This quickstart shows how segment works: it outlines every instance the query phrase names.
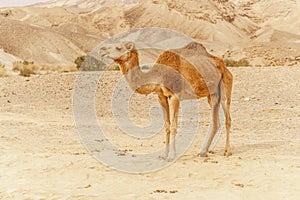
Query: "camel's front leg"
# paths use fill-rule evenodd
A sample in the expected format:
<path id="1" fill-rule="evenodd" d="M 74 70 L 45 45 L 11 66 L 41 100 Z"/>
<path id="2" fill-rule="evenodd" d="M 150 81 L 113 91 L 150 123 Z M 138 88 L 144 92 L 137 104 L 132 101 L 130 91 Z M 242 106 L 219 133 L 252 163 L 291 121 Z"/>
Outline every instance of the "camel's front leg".
<path id="1" fill-rule="evenodd" d="M 162 91 L 161 93 L 158 93 L 158 96 L 159 102 L 162 107 L 164 115 L 165 122 L 164 126 L 165 126 L 166 137 L 165 146 L 165 154 L 160 157 L 166 160 L 169 154 L 170 134 L 170 116 L 169 105 L 167 97 L 163 95 Z"/>
<path id="2" fill-rule="evenodd" d="M 178 98 L 174 95 L 172 96 L 171 96 L 169 100 L 170 108 L 171 127 L 171 148 L 169 156 L 169 159 L 172 160 L 176 157 L 176 137 L 178 125 L 178 117 L 179 107 L 180 103 Z"/>

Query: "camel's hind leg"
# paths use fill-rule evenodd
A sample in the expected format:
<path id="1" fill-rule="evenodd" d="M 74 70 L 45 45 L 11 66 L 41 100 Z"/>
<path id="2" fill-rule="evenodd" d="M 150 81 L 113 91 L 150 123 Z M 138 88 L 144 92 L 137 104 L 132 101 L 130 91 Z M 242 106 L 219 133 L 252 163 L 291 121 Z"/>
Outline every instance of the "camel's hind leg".
<path id="1" fill-rule="evenodd" d="M 210 107 L 211 109 L 212 107 L 211 102 L 211 98 L 209 94 L 207 97 L 207 100 Z M 210 151 L 209 149 L 209 153 L 215 154 L 213 153 L 215 152 L 211 149 Z M 216 135 L 215 136 L 216 138 Z M 213 140 L 214 140 L 214 139 L 213 138 Z M 211 147 L 210 146 L 210 148 L 211 148 Z"/>
<path id="2" fill-rule="evenodd" d="M 223 81 L 221 81 L 221 95 L 222 93 L 221 101 L 222 107 L 225 115 L 226 131 L 226 144 L 224 154 L 225 156 L 229 156 L 233 154 L 232 153 L 230 145 L 230 134 L 231 122 L 230 109 L 231 99 L 232 87 L 233 79 L 232 74 L 228 71 L 230 70 L 225 70 L 224 74 Z"/>
<path id="3" fill-rule="evenodd" d="M 224 155 L 228 156 L 232 155 L 232 153 L 230 145 L 230 136 L 231 120 L 230 113 L 231 95 L 232 91 L 233 77 L 231 73 L 226 67 L 223 61 L 220 59 L 216 57 L 211 55 L 215 60 L 218 68 L 223 75 L 222 76 L 219 87 L 220 97 L 222 107 L 225 115 L 226 131 L 226 143 Z M 208 96 L 208 102 L 211 108 L 212 108 L 212 101 L 210 96 Z"/>
<path id="4" fill-rule="evenodd" d="M 226 99 L 225 101 L 221 100 L 222 107 L 225 114 L 226 131 L 226 144 L 224 154 L 224 156 L 228 156 L 232 155 L 232 153 L 230 145 L 230 134 L 231 122 L 231 118 L 230 114 L 229 109 L 226 104 Z"/>
<path id="5" fill-rule="evenodd" d="M 220 85 L 220 99 L 223 111 L 225 116 L 226 134 L 226 143 L 225 147 L 224 156 L 231 156 L 232 154 L 231 148 L 230 145 L 230 131 L 231 125 L 230 106 L 231 97 L 232 83 L 232 78 L 230 82 L 229 80 L 226 84 L 227 84 L 226 86 L 224 81 L 223 83 L 223 80 L 221 80 Z M 211 107 L 210 97 L 208 97 L 208 102 L 210 105 Z M 217 135 L 213 136 L 216 137 L 217 137 Z M 211 150 L 210 153 L 212 152 Z"/>
<path id="6" fill-rule="evenodd" d="M 200 156 L 202 157 L 206 157 L 210 146 L 216 133 L 219 129 L 220 125 L 219 118 L 220 100 L 220 95 L 219 93 L 215 93 L 210 96 L 210 100 L 209 100 L 212 110 L 211 109 L 212 117 L 212 121 L 213 125 L 212 126 L 212 130 L 210 131 L 208 139 L 202 148 L 200 152 Z"/>

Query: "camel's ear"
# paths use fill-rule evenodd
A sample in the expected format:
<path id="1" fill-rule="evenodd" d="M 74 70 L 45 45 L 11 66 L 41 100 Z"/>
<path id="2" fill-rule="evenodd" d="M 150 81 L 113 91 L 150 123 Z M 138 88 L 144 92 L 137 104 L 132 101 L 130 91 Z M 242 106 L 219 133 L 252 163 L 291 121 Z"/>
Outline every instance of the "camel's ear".
<path id="1" fill-rule="evenodd" d="M 124 44 L 125 48 L 129 51 L 131 51 L 135 48 L 135 44 L 132 42 L 125 42 Z"/>

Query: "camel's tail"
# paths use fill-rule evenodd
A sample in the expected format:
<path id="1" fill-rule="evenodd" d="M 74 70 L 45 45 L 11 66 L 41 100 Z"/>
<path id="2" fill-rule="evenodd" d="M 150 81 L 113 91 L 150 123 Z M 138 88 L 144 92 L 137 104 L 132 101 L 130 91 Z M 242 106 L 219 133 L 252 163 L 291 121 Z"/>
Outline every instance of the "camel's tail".
<path id="1" fill-rule="evenodd" d="M 226 101 L 226 106 L 229 111 L 230 109 L 231 99 L 232 87 L 233 77 L 231 73 L 227 68 L 223 60 L 213 55 L 209 55 L 215 60 L 216 64 L 216 65 L 221 75 L 221 79 L 219 85 L 221 100 Z"/>
<path id="2" fill-rule="evenodd" d="M 228 110 L 229 111 L 230 111 L 231 99 L 232 89 L 233 77 L 230 71 L 225 67 L 224 69 L 224 73 L 221 80 L 222 81 L 221 86 L 222 88 L 222 84 L 224 89 L 225 94 L 222 94 L 222 91 L 221 94 L 222 95 L 225 95 L 226 102 L 226 106 Z M 222 100 L 221 101 L 222 103 Z"/>

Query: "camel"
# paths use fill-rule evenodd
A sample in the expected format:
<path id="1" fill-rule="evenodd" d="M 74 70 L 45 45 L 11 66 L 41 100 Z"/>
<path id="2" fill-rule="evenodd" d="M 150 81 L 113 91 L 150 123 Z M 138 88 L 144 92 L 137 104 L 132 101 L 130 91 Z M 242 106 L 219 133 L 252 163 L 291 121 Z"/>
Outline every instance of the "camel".
<path id="1" fill-rule="evenodd" d="M 226 142 L 224 156 L 228 156 L 232 155 L 229 138 L 231 123 L 230 110 L 231 96 L 233 77 L 229 70 L 226 67 L 222 59 L 208 53 L 203 45 L 197 42 L 192 42 L 188 44 L 183 48 L 170 50 L 165 51 L 159 55 L 155 63 L 148 72 L 143 72 L 140 67 L 138 50 L 133 42 L 126 41 L 115 44 L 106 45 L 99 49 L 99 53 L 102 59 L 108 59 L 112 60 L 119 65 L 120 70 L 130 87 L 137 93 L 145 95 L 152 93 L 157 94 L 159 103 L 163 109 L 165 118 L 164 127 L 166 133 L 165 152 L 162 158 L 172 160 L 176 155 L 176 149 L 175 142 L 178 124 L 178 116 L 180 101 L 188 99 L 198 99 L 203 97 L 207 97 L 208 103 L 211 107 L 212 127 L 208 137 L 208 141 L 204 145 L 200 151 L 199 156 L 206 157 L 210 151 L 210 146 L 220 126 L 219 117 L 219 110 L 221 105 L 225 114 L 226 134 Z M 192 63 L 187 58 L 191 58 Z M 202 60 L 206 60 L 203 65 Z"/>

